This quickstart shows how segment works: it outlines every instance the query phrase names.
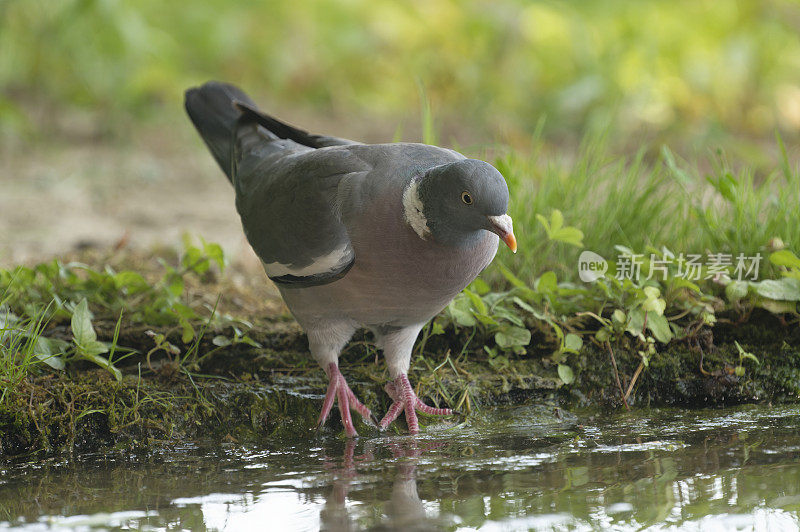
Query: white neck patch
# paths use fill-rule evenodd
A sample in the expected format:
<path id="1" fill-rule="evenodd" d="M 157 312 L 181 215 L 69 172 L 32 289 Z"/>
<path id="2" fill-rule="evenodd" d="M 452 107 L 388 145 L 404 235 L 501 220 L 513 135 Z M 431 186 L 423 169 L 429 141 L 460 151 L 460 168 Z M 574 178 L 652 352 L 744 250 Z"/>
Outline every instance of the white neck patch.
<path id="1" fill-rule="evenodd" d="M 423 204 L 419 194 L 419 188 L 420 178 L 414 177 L 404 191 L 403 196 L 404 217 L 406 221 L 421 239 L 426 239 L 430 234 L 430 230 L 423 212 Z"/>

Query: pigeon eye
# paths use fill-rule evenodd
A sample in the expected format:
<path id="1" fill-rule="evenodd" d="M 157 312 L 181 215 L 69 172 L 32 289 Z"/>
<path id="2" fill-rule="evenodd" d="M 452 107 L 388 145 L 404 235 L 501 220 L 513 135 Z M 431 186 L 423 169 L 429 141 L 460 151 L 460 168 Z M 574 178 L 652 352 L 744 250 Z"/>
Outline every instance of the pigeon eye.
<path id="1" fill-rule="evenodd" d="M 461 193 L 461 198 L 464 204 L 470 205 L 474 202 L 470 194 L 466 191 L 465 191 Z"/>

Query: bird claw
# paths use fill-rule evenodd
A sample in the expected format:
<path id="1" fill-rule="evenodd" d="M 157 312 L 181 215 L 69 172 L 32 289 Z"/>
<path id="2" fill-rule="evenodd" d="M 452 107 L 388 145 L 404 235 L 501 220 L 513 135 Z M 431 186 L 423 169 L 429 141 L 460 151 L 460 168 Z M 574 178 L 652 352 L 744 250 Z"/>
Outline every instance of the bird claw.
<path id="1" fill-rule="evenodd" d="M 333 406 L 334 401 L 338 402 L 341 418 L 347 437 L 355 437 L 358 435 L 353 423 L 350 411 L 351 408 L 355 410 L 367 421 L 374 421 L 375 417 L 370 410 L 357 399 L 352 391 L 335 363 L 331 363 L 328 368 L 329 384 L 323 403 L 322 409 L 315 428 L 319 430 L 326 420 Z"/>
<path id="2" fill-rule="evenodd" d="M 385 389 L 388 395 L 393 399 L 393 403 L 385 416 L 380 422 L 380 426 L 381 430 L 385 430 L 392 422 L 398 418 L 401 412 L 404 412 L 409 430 L 410 434 L 415 434 L 419 433 L 419 426 L 416 411 L 431 415 L 451 415 L 455 412 L 450 409 L 436 408 L 428 406 L 419 399 L 411 386 L 410 382 L 406 374 L 401 374 L 392 382 L 386 384 Z"/>

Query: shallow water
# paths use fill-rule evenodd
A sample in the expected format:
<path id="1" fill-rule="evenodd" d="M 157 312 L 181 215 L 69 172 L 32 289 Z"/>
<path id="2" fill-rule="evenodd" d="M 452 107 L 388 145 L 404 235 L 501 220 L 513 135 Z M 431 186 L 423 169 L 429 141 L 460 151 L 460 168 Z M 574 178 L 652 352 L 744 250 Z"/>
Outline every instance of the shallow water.
<path id="1" fill-rule="evenodd" d="M 584 530 L 588 529 L 797 530 L 800 526 L 800 407 L 747 406 L 733 409 L 693 410 L 664 409 L 599 415 L 588 413 L 570 414 L 543 407 L 523 407 L 486 411 L 482 418 L 461 426 L 437 425 L 416 438 L 405 436 L 363 437 L 351 442 L 328 436 L 311 437 L 305 442 L 292 444 L 267 442 L 260 448 L 188 446 L 141 457 L 111 454 L 0 466 L 0 529 L 53 530 L 67 529 L 86 530 L 317 530 L 401 529 L 406 530 Z"/>

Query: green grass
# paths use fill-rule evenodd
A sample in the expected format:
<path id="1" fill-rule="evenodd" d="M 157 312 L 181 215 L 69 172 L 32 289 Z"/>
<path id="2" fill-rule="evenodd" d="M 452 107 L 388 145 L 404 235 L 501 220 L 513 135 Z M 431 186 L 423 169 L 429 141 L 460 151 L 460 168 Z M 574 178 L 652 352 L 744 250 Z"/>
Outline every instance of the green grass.
<path id="1" fill-rule="evenodd" d="M 54 364 L 55 354 L 49 352 L 46 342 L 42 336 L 47 313 L 43 311 L 21 318 L 11 313 L 9 309 L 0 300 L 0 407 L 2 407 L 9 397 L 36 366 L 44 364 Z"/>
<path id="2" fill-rule="evenodd" d="M 647 246 L 664 247 L 676 253 L 743 253 L 748 256 L 769 251 L 779 242 L 791 249 L 800 249 L 800 170 L 790 162 L 778 138 L 781 155 L 767 174 L 756 177 L 745 161 L 731 160 L 725 155 L 717 154 L 693 164 L 680 160 L 665 146 L 653 156 L 646 147 L 631 156 L 612 155 L 603 138 L 594 136 L 582 144 L 572 161 L 535 151 L 528 155 L 510 152 L 497 158 L 496 165 L 507 178 L 511 193 L 511 212 L 520 249 L 516 255 L 501 252 L 495 260 L 529 283 L 545 271 L 553 270 L 562 279 L 575 280 L 577 276 L 577 259 L 581 250 L 574 246 L 554 245 L 536 215 L 550 216 L 553 209 L 560 209 L 568 224 L 582 230 L 584 247 L 612 261 L 620 252 L 614 247 L 620 245 L 642 253 Z M 699 164 L 710 169 L 706 171 L 698 169 Z"/>

